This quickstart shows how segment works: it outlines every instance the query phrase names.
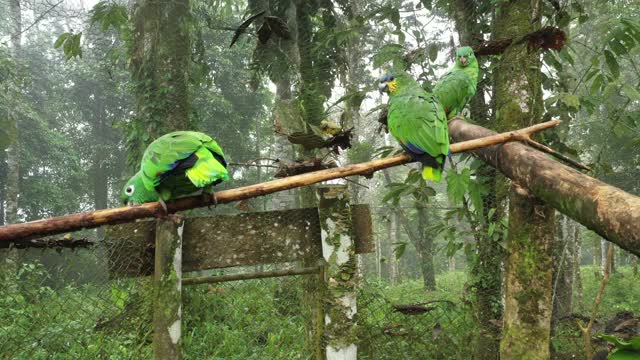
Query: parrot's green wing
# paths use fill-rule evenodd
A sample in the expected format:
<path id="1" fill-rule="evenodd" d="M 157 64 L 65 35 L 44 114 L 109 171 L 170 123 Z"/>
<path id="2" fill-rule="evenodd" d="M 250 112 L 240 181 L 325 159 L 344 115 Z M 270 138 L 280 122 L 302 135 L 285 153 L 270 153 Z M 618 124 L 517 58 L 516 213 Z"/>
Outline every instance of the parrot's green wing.
<path id="1" fill-rule="evenodd" d="M 469 101 L 474 95 L 476 91 L 476 82 L 472 76 L 466 71 L 462 69 L 454 69 L 441 78 L 434 88 L 434 93 L 442 105 L 449 119 L 460 113 Z"/>
<path id="2" fill-rule="evenodd" d="M 410 154 L 423 163 L 424 167 L 423 176 L 427 179 L 439 181 L 441 177 L 445 156 L 449 154 L 449 140 L 447 119 L 442 107 L 434 96 L 421 89 L 400 96 L 391 97 L 388 115 L 388 125 L 391 133 Z"/>
<path id="3" fill-rule="evenodd" d="M 143 183 L 148 190 L 156 188 L 163 182 L 172 182 L 168 180 L 172 175 L 185 174 L 196 188 L 201 188 L 216 182 L 229 179 L 223 151 L 215 141 L 206 134 L 190 131 L 177 131 L 162 136 L 149 145 L 143 156 L 141 167 Z"/>

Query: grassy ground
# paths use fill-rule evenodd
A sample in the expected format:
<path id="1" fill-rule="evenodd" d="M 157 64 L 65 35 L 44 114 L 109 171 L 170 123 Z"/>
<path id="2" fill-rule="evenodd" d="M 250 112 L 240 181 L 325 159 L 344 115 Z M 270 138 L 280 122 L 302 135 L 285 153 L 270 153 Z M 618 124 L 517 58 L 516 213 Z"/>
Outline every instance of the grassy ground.
<path id="1" fill-rule="evenodd" d="M 38 265 L 27 265 L 19 272 L 19 279 L 5 277 L 0 284 L 0 358 L 27 359 L 140 359 L 151 357 L 150 290 L 148 282 L 134 279 L 109 282 L 99 285 L 53 287 L 45 285 L 48 274 Z M 310 315 L 310 309 L 303 305 L 303 278 L 297 277 L 227 283 L 217 286 L 187 287 L 184 292 L 183 324 L 183 343 L 186 359 L 303 359 L 311 357 L 305 347 L 305 323 Z M 425 354 L 434 359 L 469 359 L 468 349 L 474 330 L 472 314 L 468 305 L 461 301 L 466 277 L 463 272 L 451 272 L 437 276 L 437 291 L 424 292 L 420 280 L 404 280 L 394 287 L 383 281 L 368 278 L 359 291 L 358 306 L 359 338 L 359 354 L 361 359 L 425 359 Z M 607 287 L 599 318 L 601 322 L 619 311 L 628 310 L 640 313 L 640 289 L 637 285 L 640 278 L 633 275 L 630 268 L 624 267 L 613 274 Z M 590 314 L 600 279 L 593 268 L 586 266 L 582 268 L 583 292 L 581 298 L 576 293 L 575 313 Z M 568 323 L 559 328 L 553 344 L 558 354 L 575 354 L 581 352 L 578 334 L 574 324 Z M 429 304 L 425 313 L 409 315 L 396 311 L 393 305 L 422 303 L 432 300 L 440 300 Z"/>

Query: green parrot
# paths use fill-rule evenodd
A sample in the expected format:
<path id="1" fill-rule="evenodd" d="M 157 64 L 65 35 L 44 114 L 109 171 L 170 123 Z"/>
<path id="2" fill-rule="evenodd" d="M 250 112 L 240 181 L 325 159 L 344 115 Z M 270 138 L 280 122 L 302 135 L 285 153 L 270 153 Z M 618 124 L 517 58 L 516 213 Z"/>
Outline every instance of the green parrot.
<path id="1" fill-rule="evenodd" d="M 442 77 L 436 84 L 434 88 L 434 93 L 444 108 L 448 120 L 461 113 L 463 109 L 468 102 L 476 93 L 478 74 L 479 69 L 477 60 L 471 47 L 459 47 L 456 52 L 456 62 L 449 72 Z"/>
<path id="2" fill-rule="evenodd" d="M 423 166 L 422 177 L 426 180 L 437 182 L 441 181 L 446 156 L 450 154 L 447 118 L 442 106 L 433 94 L 426 92 L 409 74 L 402 72 L 395 75 L 387 74 L 380 81 L 379 88 L 381 92 L 387 92 L 389 96 L 389 108 L 387 117 L 389 131 L 398 141 L 403 149 L 415 160 L 421 162 Z"/>
<path id="3" fill-rule="evenodd" d="M 151 143 L 144 152 L 140 169 L 126 184 L 122 191 L 121 198 L 124 204 L 133 205 L 156 201 L 160 201 L 166 212 L 165 201 L 198 192 L 201 188 L 203 196 L 214 185 L 222 181 L 228 180 L 227 164 L 221 147 L 209 136 L 200 132 L 188 131 L 176 131 L 162 136 Z"/>

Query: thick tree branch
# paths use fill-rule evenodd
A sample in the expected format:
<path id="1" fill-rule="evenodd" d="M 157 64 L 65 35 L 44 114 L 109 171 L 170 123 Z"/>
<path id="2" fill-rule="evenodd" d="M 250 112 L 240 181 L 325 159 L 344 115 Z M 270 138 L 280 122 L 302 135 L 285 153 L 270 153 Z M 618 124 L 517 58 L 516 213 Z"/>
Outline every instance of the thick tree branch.
<path id="1" fill-rule="evenodd" d="M 518 142 L 511 143 L 479 149 L 472 151 L 475 155 L 496 168 L 506 176 L 526 188 L 538 198 L 619 246 L 635 254 L 640 256 L 640 197 L 633 195 L 588 176 L 551 159 L 544 153 Z M 490 135 L 495 133 L 482 127 L 469 124 L 456 118 L 449 123 L 450 134 L 455 143 Z"/>
<path id="2" fill-rule="evenodd" d="M 137 206 L 100 210 L 63 216 L 0 227 L 0 242 L 8 242 L 79 230 L 86 228 L 93 228 L 105 225 L 129 222 L 137 219 L 161 216 L 164 212 L 162 207 L 157 201 Z M 400 155 L 392 157 L 341 167 L 317 171 L 270 181 L 249 186 L 216 192 L 217 203 L 222 204 L 270 194 L 276 192 L 309 185 L 329 180 L 356 175 L 369 175 L 379 170 L 412 162 L 408 155 Z M 487 130 L 492 136 L 484 138 L 478 138 L 451 145 L 450 149 L 452 153 L 462 152 L 511 141 L 557 125 L 561 122 L 554 120 L 516 131 L 506 133 L 496 134 Z M 169 213 L 200 207 L 213 205 L 213 199 L 207 199 L 201 196 L 196 196 L 179 199 L 167 204 Z"/>

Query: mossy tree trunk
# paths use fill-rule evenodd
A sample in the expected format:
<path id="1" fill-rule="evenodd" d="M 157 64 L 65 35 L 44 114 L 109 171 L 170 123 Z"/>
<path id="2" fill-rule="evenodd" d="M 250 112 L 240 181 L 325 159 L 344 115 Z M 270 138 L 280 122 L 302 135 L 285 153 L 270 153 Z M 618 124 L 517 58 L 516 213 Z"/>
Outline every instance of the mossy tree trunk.
<path id="1" fill-rule="evenodd" d="M 582 277 L 580 268 L 582 260 L 582 244 L 580 236 L 580 226 L 576 222 L 572 222 L 573 226 L 572 240 L 574 244 L 575 250 L 573 264 L 573 290 L 575 295 L 574 308 L 583 306 L 583 296 Z"/>
<path id="2" fill-rule="evenodd" d="M 504 328 L 501 342 L 500 359 L 550 359 L 550 340 L 552 305 L 552 271 L 553 267 L 552 252 L 554 222 L 549 220 L 554 218 L 554 210 L 532 196 L 523 188 L 513 184 L 511 188 L 509 214 L 509 234 L 507 240 L 507 246 L 509 253 L 506 267 Z"/>
<path id="3" fill-rule="evenodd" d="M 154 280 L 153 322 L 154 330 L 153 345 L 154 359 L 159 360 L 182 359 L 181 346 L 182 289 L 182 237 L 184 226 L 184 220 L 176 216 L 172 216 L 157 221 L 156 230 L 156 243 L 154 267 Z"/>
<path id="4" fill-rule="evenodd" d="M 172 131 L 189 129 L 190 99 L 188 86 L 190 70 L 191 45 L 188 24 L 190 13 L 189 0 L 164 1 L 160 0 L 137 0 L 134 6 L 132 18 L 133 26 L 133 42 L 131 48 L 131 71 L 134 84 L 137 112 L 136 119 L 130 126 L 128 145 L 130 165 L 135 166 L 147 145 L 156 138 Z"/>
<path id="5" fill-rule="evenodd" d="M 555 210 L 532 196 L 523 188 L 513 183 L 510 192 L 509 220 L 505 282 L 505 305 L 503 333 L 500 348 L 500 358 L 505 359 L 549 359 L 552 302 L 552 248 L 555 226 Z M 508 48 L 503 55 L 495 73 L 495 108 L 497 125 L 500 130 L 513 129 L 538 123 L 542 120 L 543 105 L 539 53 L 527 49 L 525 44 Z M 517 38 L 540 27 L 540 19 L 535 17 L 540 5 L 539 1 L 516 0 L 501 3 L 496 10 L 494 37 Z"/>
<path id="6" fill-rule="evenodd" d="M 424 204 L 418 203 L 416 206 L 418 221 L 418 239 L 414 242 L 420 261 L 420 265 L 423 278 L 424 289 L 430 291 L 435 290 L 436 288 L 435 270 L 434 263 L 434 256 L 433 236 L 427 231 L 428 225 L 428 214 Z"/>
<path id="7" fill-rule="evenodd" d="M 355 247 L 350 230 L 352 225 L 350 204 L 346 185 L 326 185 L 318 187 L 320 224 L 322 231 L 322 238 L 323 256 L 326 263 L 326 274 L 327 288 L 324 294 L 323 304 L 325 308 L 324 325 L 324 342 L 326 346 L 326 358 L 330 360 L 355 360 L 357 356 L 357 350 L 356 315 L 357 311 L 356 292 L 356 264 Z"/>
<path id="8" fill-rule="evenodd" d="M 573 240 L 573 229 L 569 226 L 570 222 L 569 218 L 561 214 L 556 214 L 556 234 L 553 246 L 553 262 L 554 266 L 553 277 L 553 299 L 552 322 L 552 329 L 557 324 L 558 320 L 571 314 L 573 306 L 573 289 L 574 267 L 573 261 L 575 260 L 574 252 L 575 246 Z"/>
<path id="9" fill-rule="evenodd" d="M 478 170 L 478 175 L 486 179 L 490 189 L 483 197 L 483 207 L 476 216 L 484 217 L 486 221 L 480 223 L 481 229 L 473 234 L 476 241 L 476 256 L 468 259 L 470 277 L 469 284 L 473 294 L 473 302 L 477 329 L 474 347 L 474 359 L 496 359 L 499 349 L 500 328 L 495 325 L 502 317 L 502 273 L 504 253 L 501 243 L 503 239 L 498 236 L 488 236 L 488 227 L 492 224 L 499 224 L 505 215 L 505 205 L 507 198 L 507 190 L 506 179 L 494 168 L 487 164 L 483 164 Z M 475 46 L 483 41 L 482 26 L 483 21 L 482 17 L 487 15 L 481 13 L 480 7 L 489 7 L 486 1 L 454 0 L 451 4 L 451 12 L 460 41 L 460 46 Z M 484 60 L 480 58 L 480 70 L 476 95 L 470 101 L 470 111 L 471 119 L 483 126 L 490 128 L 496 128 L 495 116 L 490 116 L 489 107 L 485 100 L 485 93 L 488 81 L 482 69 Z M 488 217 L 491 210 L 492 216 Z"/>

